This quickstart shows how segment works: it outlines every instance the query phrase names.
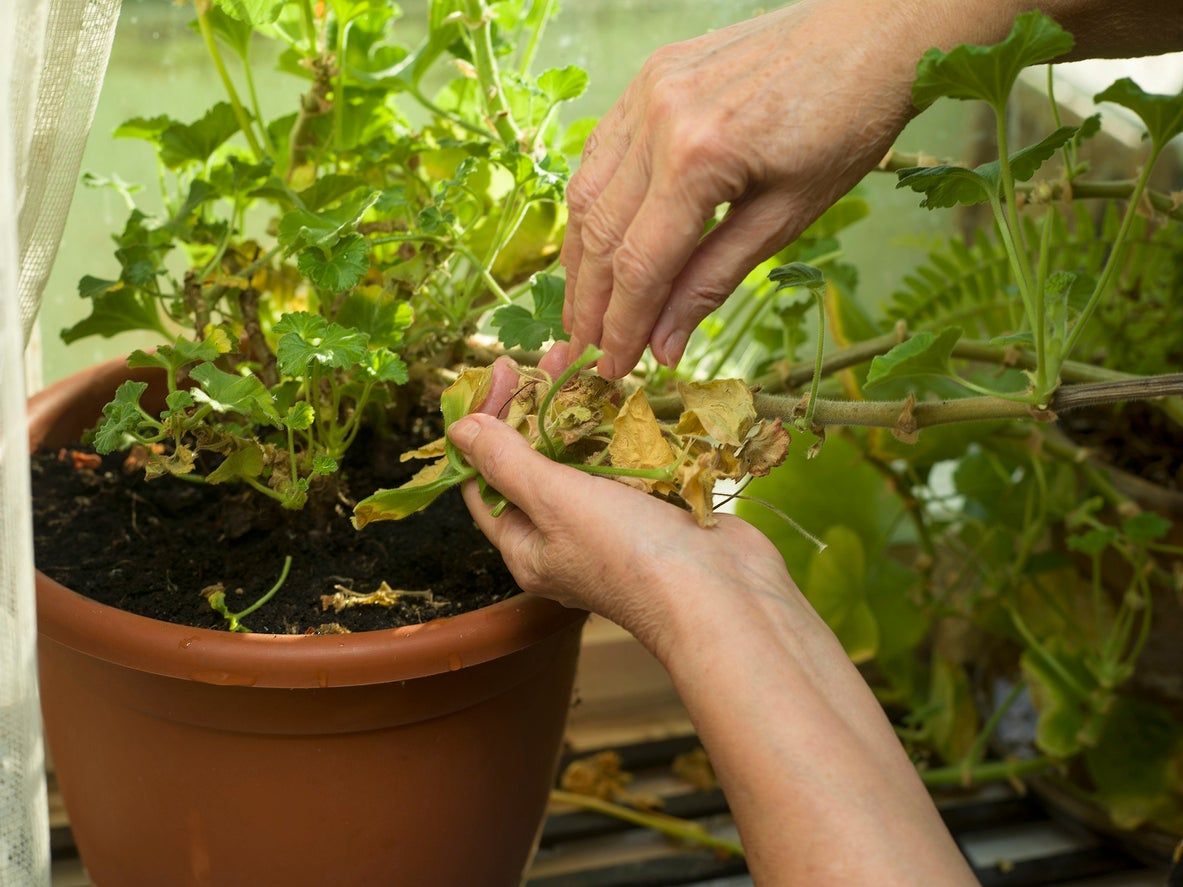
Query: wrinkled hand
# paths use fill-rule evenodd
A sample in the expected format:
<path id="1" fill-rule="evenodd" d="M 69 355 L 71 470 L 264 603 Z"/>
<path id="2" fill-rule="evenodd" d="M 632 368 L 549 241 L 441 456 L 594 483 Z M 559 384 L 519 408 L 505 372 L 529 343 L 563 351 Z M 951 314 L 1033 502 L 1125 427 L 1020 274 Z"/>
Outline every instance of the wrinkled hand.
<path id="1" fill-rule="evenodd" d="M 516 507 L 494 519 L 473 481 L 464 486 L 464 498 L 479 527 L 499 550 L 520 588 L 569 606 L 595 611 L 631 631 L 647 644 L 660 647 L 667 602 L 686 589 L 713 585 L 781 593 L 792 586 L 779 553 L 763 534 L 739 518 L 722 514 L 717 527 L 701 529 L 690 513 L 610 479 L 592 476 L 548 459 L 494 415 L 474 414 L 457 421 L 448 432 L 451 440 L 484 478 Z M 499 360 L 485 408 L 496 412 L 508 401 L 519 380 L 511 362 Z M 545 358 L 541 367 L 552 373 L 567 362 L 566 345 L 558 345 Z"/>
<path id="2" fill-rule="evenodd" d="M 696 324 L 724 301 L 752 268 L 787 244 L 881 160 L 911 113 L 910 86 L 916 61 L 931 40 L 914 19 L 939 20 L 946 10 L 917 11 L 915 2 L 863 0 L 805 0 L 799 4 L 657 51 L 587 140 L 582 164 L 568 186 L 569 222 L 561 257 L 568 274 L 563 323 L 571 333 L 573 356 L 595 342 L 607 353 L 598 366 L 603 374 L 616 379 L 633 369 L 647 343 L 662 364 L 676 365 Z M 703 238 L 704 224 L 724 202 L 731 204 L 725 220 Z"/>

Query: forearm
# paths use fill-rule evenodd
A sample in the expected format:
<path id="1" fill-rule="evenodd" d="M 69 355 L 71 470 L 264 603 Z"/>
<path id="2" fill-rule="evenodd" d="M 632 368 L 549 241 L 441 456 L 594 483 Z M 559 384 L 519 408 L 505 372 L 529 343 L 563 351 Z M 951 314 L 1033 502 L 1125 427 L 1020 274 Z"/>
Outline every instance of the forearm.
<path id="1" fill-rule="evenodd" d="M 780 594 L 722 585 L 689 589 L 683 582 L 675 609 L 663 620 L 667 630 L 659 651 L 708 751 L 740 829 L 752 871 L 760 884 L 970 884 L 975 883 L 875 698 L 834 637 L 794 589 Z"/>

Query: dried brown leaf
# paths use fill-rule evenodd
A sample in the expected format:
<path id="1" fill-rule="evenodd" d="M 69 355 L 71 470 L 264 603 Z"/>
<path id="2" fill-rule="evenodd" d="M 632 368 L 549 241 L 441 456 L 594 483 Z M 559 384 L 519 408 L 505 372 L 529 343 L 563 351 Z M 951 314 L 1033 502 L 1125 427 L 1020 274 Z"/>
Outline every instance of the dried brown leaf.
<path id="1" fill-rule="evenodd" d="M 746 473 L 759 477 L 765 476 L 774 468 L 782 463 L 787 455 L 791 439 L 789 432 L 783 425 L 782 420 L 778 418 L 772 421 L 761 421 L 744 444 L 740 454 Z"/>

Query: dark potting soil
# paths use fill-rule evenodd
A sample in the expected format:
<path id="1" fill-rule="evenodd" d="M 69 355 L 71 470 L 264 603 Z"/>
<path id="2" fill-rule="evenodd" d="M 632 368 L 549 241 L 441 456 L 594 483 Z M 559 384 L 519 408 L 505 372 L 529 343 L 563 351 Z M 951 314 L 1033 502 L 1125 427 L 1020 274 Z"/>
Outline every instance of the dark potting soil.
<path id="1" fill-rule="evenodd" d="M 96 468 L 80 464 L 97 460 L 91 449 L 77 444 L 62 451 L 35 453 L 32 464 L 36 564 L 40 570 L 65 586 L 96 601 L 151 618 L 198 627 L 225 628 L 225 620 L 211 609 L 201 591 L 220 582 L 231 613 L 248 608 L 277 581 L 286 554 L 293 558 L 289 577 L 274 598 L 242 621 L 252 632 L 302 634 L 334 622 L 352 632 L 390 628 L 475 610 L 519 592 L 499 555 L 475 526 L 457 490 L 449 491 L 425 511 L 398 522 L 372 523 L 359 532 L 349 523 L 350 507 L 340 502 L 332 503 L 318 526 L 307 513 L 287 511 L 255 491 L 235 485 L 206 486 L 167 477 L 146 481 L 141 470 L 124 471 L 125 454 L 109 454 Z M 435 436 L 426 432 L 397 439 L 360 434 L 339 472 L 341 494 L 355 502 L 381 487 L 398 486 L 423 462 L 400 463 L 397 456 Z M 375 591 L 385 581 L 392 589 L 431 590 L 433 601 L 405 598 L 394 606 L 358 605 L 338 612 L 323 609 L 321 597 L 344 588 L 363 593 Z"/>
<path id="2" fill-rule="evenodd" d="M 1154 405 L 1143 402 L 1131 402 L 1122 405 L 1091 407 L 1065 412 L 1059 419 L 1062 428 L 1074 442 L 1090 450 L 1105 462 L 1145 480 L 1173 490 L 1183 490 L 1183 430 Z"/>

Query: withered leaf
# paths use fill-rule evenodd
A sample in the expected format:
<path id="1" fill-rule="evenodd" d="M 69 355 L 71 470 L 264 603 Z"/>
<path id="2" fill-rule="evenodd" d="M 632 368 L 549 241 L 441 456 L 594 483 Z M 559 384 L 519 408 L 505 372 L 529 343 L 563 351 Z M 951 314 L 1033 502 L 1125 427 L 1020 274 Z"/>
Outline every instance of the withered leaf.
<path id="1" fill-rule="evenodd" d="M 678 494 L 689 507 L 699 525 L 703 527 L 710 527 L 718 523 L 713 511 L 713 490 L 717 474 L 713 466 L 715 453 L 708 452 L 701 455 L 692 461 L 679 466 L 677 474 L 678 484 Z"/>
<path id="2" fill-rule="evenodd" d="M 763 421 L 758 424 L 743 446 L 740 455 L 747 473 L 759 477 L 765 476 L 774 468 L 782 463 L 786 457 L 791 440 L 788 430 L 784 428 L 780 418 L 772 421 Z"/>
<path id="3" fill-rule="evenodd" d="M 741 444 L 756 419 L 753 397 L 749 388 L 741 379 L 725 379 L 707 382 L 679 382 L 677 388 L 683 402 L 683 411 L 675 431 L 680 434 L 705 434 L 722 444 L 737 446 Z"/>
<path id="4" fill-rule="evenodd" d="M 446 455 L 446 446 L 447 440 L 444 436 L 416 449 L 405 452 L 400 455 L 400 462 L 422 459 L 437 459 Z"/>
<path id="5" fill-rule="evenodd" d="M 613 424 L 614 434 L 608 450 L 612 465 L 618 467 L 647 469 L 668 467 L 676 458 L 676 454 L 666 438 L 643 391 L 638 388 L 624 403 Z"/>

